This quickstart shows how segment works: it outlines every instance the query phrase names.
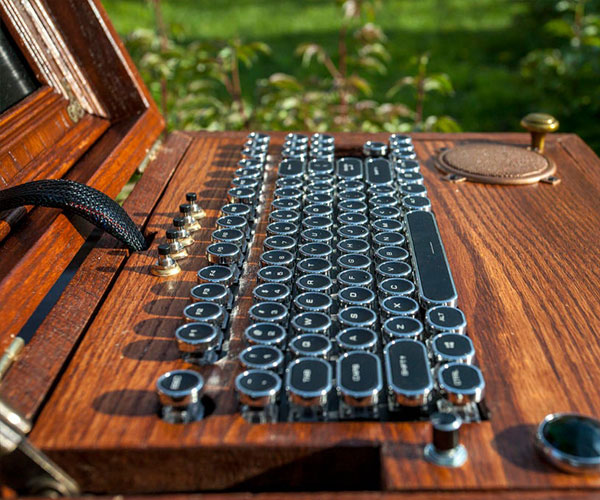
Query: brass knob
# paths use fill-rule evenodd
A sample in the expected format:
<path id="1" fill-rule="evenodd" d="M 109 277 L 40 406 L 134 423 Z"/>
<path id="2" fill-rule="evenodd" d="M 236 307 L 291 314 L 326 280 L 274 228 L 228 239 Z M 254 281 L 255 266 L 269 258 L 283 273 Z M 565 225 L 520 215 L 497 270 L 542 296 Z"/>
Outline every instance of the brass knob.
<path id="1" fill-rule="evenodd" d="M 541 153 L 544 149 L 545 135 L 557 130 L 559 126 L 558 120 L 549 114 L 543 113 L 530 113 L 521 120 L 521 125 L 531 133 L 531 149 L 539 151 Z"/>

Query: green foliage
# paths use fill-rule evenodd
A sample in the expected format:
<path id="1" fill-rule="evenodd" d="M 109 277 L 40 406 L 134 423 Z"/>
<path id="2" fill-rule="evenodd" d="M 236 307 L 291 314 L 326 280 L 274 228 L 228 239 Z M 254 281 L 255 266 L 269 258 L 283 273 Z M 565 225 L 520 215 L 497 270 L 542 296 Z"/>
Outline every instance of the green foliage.
<path id="1" fill-rule="evenodd" d="M 387 38 L 382 29 L 374 23 L 380 2 L 363 0 L 337 0 L 341 19 L 336 52 L 316 42 L 299 43 L 294 54 L 300 61 L 297 73 L 293 75 L 276 72 L 268 77 L 257 78 L 251 91 L 242 89 L 243 72 L 249 70 L 262 58 L 271 56 L 271 48 L 264 42 L 242 42 L 238 37 L 230 40 L 188 41 L 181 35 L 184 31 L 180 25 L 163 26 L 160 0 L 153 0 L 156 32 L 137 28 L 125 39 L 128 48 L 157 101 L 161 103 L 169 128 L 221 130 L 258 129 L 289 130 L 293 129 L 328 130 L 396 131 L 427 130 L 455 131 L 461 129 L 451 117 L 424 116 L 425 97 L 432 91 L 450 97 L 453 93 L 452 86 L 446 74 L 427 74 L 428 56 L 422 56 L 415 66 L 417 75 L 404 77 L 396 86 L 414 86 L 415 92 L 414 107 L 400 100 L 394 87 L 387 95 L 397 102 L 383 102 L 373 99 L 373 89 L 378 78 L 387 73 L 392 59 L 387 48 Z"/>
<path id="2" fill-rule="evenodd" d="M 554 2 L 553 16 L 545 22 L 543 27 L 545 35 L 549 37 L 549 47 L 534 49 L 521 61 L 521 74 L 536 90 L 545 109 L 559 117 L 565 129 L 572 130 L 583 122 L 588 124 L 586 132 L 594 147 L 600 147 L 600 126 L 597 119 L 600 113 L 600 2 L 595 0 L 560 0 Z"/>

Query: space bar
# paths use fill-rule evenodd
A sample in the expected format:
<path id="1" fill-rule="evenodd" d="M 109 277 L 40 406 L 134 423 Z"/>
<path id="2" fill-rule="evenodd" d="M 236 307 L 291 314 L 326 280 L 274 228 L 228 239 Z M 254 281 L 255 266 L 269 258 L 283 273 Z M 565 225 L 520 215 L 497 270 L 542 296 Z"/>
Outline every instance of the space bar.
<path id="1" fill-rule="evenodd" d="M 406 225 L 420 301 L 425 308 L 437 305 L 456 305 L 457 294 L 447 260 L 435 218 L 433 213 L 424 211 L 414 211 L 406 214 Z"/>

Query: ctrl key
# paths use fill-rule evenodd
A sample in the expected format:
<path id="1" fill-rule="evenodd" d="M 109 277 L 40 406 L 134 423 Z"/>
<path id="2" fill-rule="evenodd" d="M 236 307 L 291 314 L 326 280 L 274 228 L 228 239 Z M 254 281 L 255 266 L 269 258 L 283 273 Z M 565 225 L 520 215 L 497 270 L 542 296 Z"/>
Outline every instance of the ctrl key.
<path id="1" fill-rule="evenodd" d="M 281 378 L 275 373 L 271 371 L 258 369 L 250 369 L 239 374 L 235 380 L 235 386 L 241 407 L 242 416 L 247 420 L 253 423 L 264 423 L 277 421 L 278 414 L 277 399 L 281 389 L 282 383 Z"/>
<path id="2" fill-rule="evenodd" d="M 204 384 L 204 380 L 202 376 L 196 372 L 191 370 L 173 370 L 163 374 L 157 379 L 156 387 L 161 407 L 161 416 L 164 421 L 171 423 L 188 423 L 200 420 L 204 417 L 204 408 L 201 401 L 200 396 Z"/>

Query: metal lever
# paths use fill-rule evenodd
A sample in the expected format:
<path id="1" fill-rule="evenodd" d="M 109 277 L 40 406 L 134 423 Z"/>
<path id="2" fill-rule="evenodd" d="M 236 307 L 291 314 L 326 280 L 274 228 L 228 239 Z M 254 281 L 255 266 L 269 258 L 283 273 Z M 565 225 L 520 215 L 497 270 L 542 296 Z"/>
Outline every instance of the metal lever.
<path id="1" fill-rule="evenodd" d="M 80 491 L 76 482 L 27 439 L 26 434 L 31 430 L 31 424 L 0 399 L 0 482 L 15 490 L 19 495 L 46 496 L 52 497 L 80 495 Z"/>

